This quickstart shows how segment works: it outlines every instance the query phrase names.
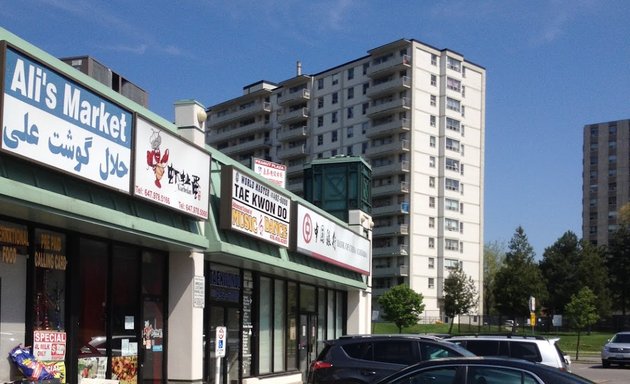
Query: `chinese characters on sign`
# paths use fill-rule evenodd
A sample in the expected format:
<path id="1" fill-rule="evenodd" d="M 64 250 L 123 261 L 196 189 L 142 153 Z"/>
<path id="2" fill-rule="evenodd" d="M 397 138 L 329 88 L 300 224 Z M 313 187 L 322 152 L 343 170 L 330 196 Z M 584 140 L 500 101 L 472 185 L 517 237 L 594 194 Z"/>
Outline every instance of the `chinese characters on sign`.
<path id="1" fill-rule="evenodd" d="M 257 158 L 253 158 L 253 168 L 256 173 L 264 178 L 270 182 L 276 185 L 285 188 L 286 172 L 287 168 L 286 165 L 280 164 L 265 160 Z"/>

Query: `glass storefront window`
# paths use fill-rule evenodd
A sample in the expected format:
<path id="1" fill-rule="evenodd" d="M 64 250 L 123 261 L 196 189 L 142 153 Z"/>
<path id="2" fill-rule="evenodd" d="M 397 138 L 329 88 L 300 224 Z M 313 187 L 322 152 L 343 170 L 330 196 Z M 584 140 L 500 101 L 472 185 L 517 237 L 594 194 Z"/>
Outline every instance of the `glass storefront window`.
<path id="1" fill-rule="evenodd" d="M 297 369 L 298 357 L 297 348 L 298 328 L 298 313 L 297 309 L 298 289 L 297 284 L 293 282 L 288 282 L 287 297 L 287 316 L 288 326 L 287 359 L 287 370 Z"/>
<path id="2" fill-rule="evenodd" d="M 274 363 L 274 372 L 285 371 L 285 299 L 285 282 L 281 280 L 274 280 L 274 345 L 273 349 Z"/>
<path id="3" fill-rule="evenodd" d="M 271 319 L 272 311 L 272 306 L 270 292 L 272 292 L 271 287 L 271 279 L 266 277 L 260 277 L 259 312 L 259 374 L 271 373 L 272 342 L 271 339 L 272 323 Z"/>

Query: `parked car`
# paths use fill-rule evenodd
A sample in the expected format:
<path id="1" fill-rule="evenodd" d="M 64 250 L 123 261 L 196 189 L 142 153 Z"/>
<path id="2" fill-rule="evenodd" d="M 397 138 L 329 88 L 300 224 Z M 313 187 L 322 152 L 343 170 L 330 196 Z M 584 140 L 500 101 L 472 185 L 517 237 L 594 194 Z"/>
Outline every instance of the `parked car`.
<path id="1" fill-rule="evenodd" d="M 446 339 L 460 345 L 474 354 L 478 356 L 495 356 L 516 358 L 525 360 L 550 366 L 557 369 L 570 371 L 571 362 L 569 356 L 560 349 L 557 343 L 559 338 L 547 339 L 541 336 L 531 336 L 507 334 L 509 335 L 485 335 L 457 336 Z"/>
<path id="2" fill-rule="evenodd" d="M 531 384 L 594 384 L 594 382 L 582 377 L 544 365 L 517 359 L 490 357 L 454 357 L 421 362 L 408 367 L 377 382 L 377 384 L 421 384 L 425 383 L 438 384 L 520 384 L 524 383 Z"/>
<path id="3" fill-rule="evenodd" d="M 627 363 L 630 364 L 630 332 L 619 332 L 612 337 L 603 347 L 601 353 L 602 367 L 607 368 L 612 364 L 618 364 L 622 366 Z"/>
<path id="4" fill-rule="evenodd" d="M 343 336 L 335 340 L 324 341 L 325 346 L 315 361 L 311 363 L 308 376 L 308 384 L 346 383 L 361 384 L 371 383 L 407 366 L 421 361 L 452 356 L 475 356 L 471 353 L 459 346 L 434 336 L 409 335 L 398 334 L 394 335 L 357 335 Z"/>

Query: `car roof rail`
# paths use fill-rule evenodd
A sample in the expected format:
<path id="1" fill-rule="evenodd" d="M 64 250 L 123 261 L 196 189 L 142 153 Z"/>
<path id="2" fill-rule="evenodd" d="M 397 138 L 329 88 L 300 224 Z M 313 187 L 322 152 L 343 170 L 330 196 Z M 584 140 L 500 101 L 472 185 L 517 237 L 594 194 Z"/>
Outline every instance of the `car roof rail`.
<path id="1" fill-rule="evenodd" d="M 502 337 L 518 339 L 530 339 L 547 340 L 547 338 L 543 336 L 539 335 L 531 335 L 511 333 L 475 333 L 473 334 L 450 335 L 449 338 L 462 337 Z"/>

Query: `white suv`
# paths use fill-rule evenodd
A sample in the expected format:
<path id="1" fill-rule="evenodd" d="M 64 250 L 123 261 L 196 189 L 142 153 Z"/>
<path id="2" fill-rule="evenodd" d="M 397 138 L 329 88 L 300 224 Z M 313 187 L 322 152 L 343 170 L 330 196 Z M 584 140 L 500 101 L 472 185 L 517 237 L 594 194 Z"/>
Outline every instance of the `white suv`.
<path id="1" fill-rule="evenodd" d="M 570 371 L 570 357 L 563 352 L 557 345 L 558 338 L 551 339 L 547 339 L 541 336 L 498 335 L 477 335 L 473 336 L 456 336 L 446 339 L 449 341 L 462 346 L 476 355 L 481 356 L 501 356 L 522 359 L 547 365 L 562 370 Z"/>

